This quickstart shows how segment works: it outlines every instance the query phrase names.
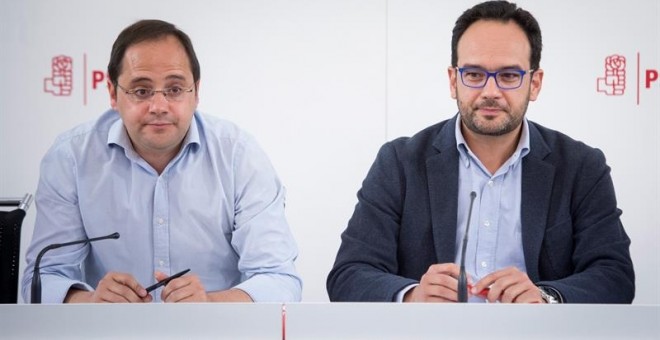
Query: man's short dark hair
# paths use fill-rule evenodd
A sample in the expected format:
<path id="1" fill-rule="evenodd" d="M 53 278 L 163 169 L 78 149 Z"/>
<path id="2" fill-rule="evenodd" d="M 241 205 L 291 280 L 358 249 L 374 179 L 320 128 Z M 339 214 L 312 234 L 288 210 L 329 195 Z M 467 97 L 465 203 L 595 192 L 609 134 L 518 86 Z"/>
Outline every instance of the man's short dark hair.
<path id="1" fill-rule="evenodd" d="M 452 46 L 451 65 L 456 67 L 458 58 L 457 51 L 458 42 L 469 26 L 479 20 L 492 20 L 506 23 L 512 20 L 524 31 L 529 41 L 531 49 L 530 62 L 531 69 L 538 69 L 540 65 L 542 46 L 542 39 L 540 27 L 536 19 L 527 11 L 518 7 L 515 3 L 511 3 L 507 1 L 487 1 L 479 4 L 465 11 L 457 20 L 454 27 L 452 35 Z"/>
<path id="2" fill-rule="evenodd" d="M 188 35 L 172 24 L 161 20 L 140 20 L 124 29 L 118 36 L 113 45 L 108 66 L 108 76 L 113 85 L 117 87 L 118 78 L 122 71 L 122 64 L 125 52 L 131 46 L 146 41 L 156 40 L 170 36 L 177 38 L 184 48 L 188 57 L 193 77 L 195 84 L 200 78 L 200 66 L 191 41 Z"/>

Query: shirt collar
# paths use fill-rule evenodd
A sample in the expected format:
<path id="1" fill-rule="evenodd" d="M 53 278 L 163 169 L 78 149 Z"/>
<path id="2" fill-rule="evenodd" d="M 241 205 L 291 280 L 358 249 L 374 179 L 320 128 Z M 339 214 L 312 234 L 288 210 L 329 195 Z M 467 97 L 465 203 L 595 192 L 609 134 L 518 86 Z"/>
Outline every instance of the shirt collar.
<path id="1" fill-rule="evenodd" d="M 469 168 L 471 159 L 478 160 L 478 158 L 473 154 L 463 136 L 461 130 L 461 118 L 459 112 L 459 117 L 457 117 L 455 126 L 456 146 L 459 153 L 459 158 L 462 165 Z M 509 162 L 512 166 L 516 166 L 520 161 L 524 157 L 529 153 L 530 149 L 529 126 L 526 116 L 522 123 L 522 130 L 518 144 L 513 154 L 509 160 Z"/>
<path id="2" fill-rule="evenodd" d="M 131 154 L 137 156 L 137 154 L 134 149 L 128 134 L 121 119 L 117 119 L 111 126 L 108 133 L 107 143 L 109 146 L 113 144 L 120 146 L 126 151 L 127 155 Z M 195 111 L 188 132 L 184 138 L 183 144 L 181 150 L 185 150 L 190 145 L 194 145 L 198 148 L 200 144 L 200 135 L 197 122 L 198 113 Z"/>

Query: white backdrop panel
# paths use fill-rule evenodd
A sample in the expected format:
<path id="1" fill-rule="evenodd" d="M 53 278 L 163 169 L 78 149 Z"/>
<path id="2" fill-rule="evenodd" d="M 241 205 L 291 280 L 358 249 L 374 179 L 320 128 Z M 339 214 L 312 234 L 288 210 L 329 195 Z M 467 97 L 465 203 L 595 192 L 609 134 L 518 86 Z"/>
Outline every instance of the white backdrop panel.
<path id="1" fill-rule="evenodd" d="M 93 119 L 110 106 L 104 81 L 95 82 L 93 76 L 105 73 L 111 45 L 122 28 L 141 18 L 158 18 L 175 23 L 191 36 L 202 65 L 199 110 L 234 121 L 256 137 L 271 158 L 288 191 L 287 215 L 301 252 L 297 264 L 304 281 L 303 301 L 327 301 L 325 278 L 332 265 L 340 237 L 356 201 L 355 194 L 381 143 L 414 132 L 456 113 L 456 106 L 449 96 L 446 69 L 450 62 L 451 29 L 458 15 L 478 1 L 386 0 L 278 0 L 135 1 L 92 2 L 81 0 L 46 1 L 30 0 L 18 1 L 0 0 L 0 121 L 0 196 L 19 196 L 36 190 L 39 161 L 57 134 L 81 122 Z M 637 303 L 660 303 L 660 279 L 659 190 L 660 182 L 658 121 L 660 82 L 653 83 L 652 89 L 641 88 L 637 105 L 636 57 L 639 52 L 641 69 L 659 69 L 660 4 L 653 0 L 632 0 L 622 5 L 593 0 L 576 2 L 564 0 L 551 2 L 518 1 L 538 17 L 544 36 L 544 51 L 541 64 L 547 73 L 539 100 L 529 106 L 529 118 L 604 150 L 612 170 L 624 223 L 632 239 L 632 252 L 637 274 Z M 626 95 L 610 97 L 596 91 L 596 78 L 603 76 L 605 56 L 618 53 L 628 58 Z M 51 75 L 51 57 L 68 54 L 73 60 L 73 86 L 71 96 L 54 96 L 43 91 L 44 79 Z M 35 210 L 32 206 L 24 224 L 22 247 L 24 253 L 31 237 Z"/>

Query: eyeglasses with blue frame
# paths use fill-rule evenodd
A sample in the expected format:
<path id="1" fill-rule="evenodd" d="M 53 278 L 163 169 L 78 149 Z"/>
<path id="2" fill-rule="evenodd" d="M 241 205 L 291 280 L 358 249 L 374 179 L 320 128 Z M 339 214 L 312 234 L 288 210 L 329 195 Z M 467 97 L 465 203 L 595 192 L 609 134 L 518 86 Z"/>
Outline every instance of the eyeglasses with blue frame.
<path id="1" fill-rule="evenodd" d="M 493 77 L 498 88 L 504 90 L 513 90 L 519 88 L 522 84 L 523 79 L 525 74 L 529 73 L 531 75 L 535 71 L 534 69 L 526 70 L 511 68 L 502 69 L 494 72 L 490 72 L 482 68 L 476 67 L 456 67 L 460 75 L 461 80 L 464 85 L 468 87 L 477 89 L 485 87 L 489 78 Z"/>

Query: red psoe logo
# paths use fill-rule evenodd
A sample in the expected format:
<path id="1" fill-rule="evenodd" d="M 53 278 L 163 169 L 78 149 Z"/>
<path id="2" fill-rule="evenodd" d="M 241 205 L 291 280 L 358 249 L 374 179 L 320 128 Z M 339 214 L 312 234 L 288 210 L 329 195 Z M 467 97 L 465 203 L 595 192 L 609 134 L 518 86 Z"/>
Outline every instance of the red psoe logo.
<path id="1" fill-rule="evenodd" d="M 51 66 L 51 78 L 44 78 L 44 92 L 51 93 L 55 96 L 70 96 L 73 88 L 73 62 L 71 57 L 63 55 L 52 57 Z"/>
<path id="2" fill-rule="evenodd" d="M 619 96 L 624 94 L 626 86 L 626 57 L 619 55 L 611 55 L 606 57 L 605 62 L 605 77 L 597 78 L 597 92 L 603 92 L 607 95 Z"/>

